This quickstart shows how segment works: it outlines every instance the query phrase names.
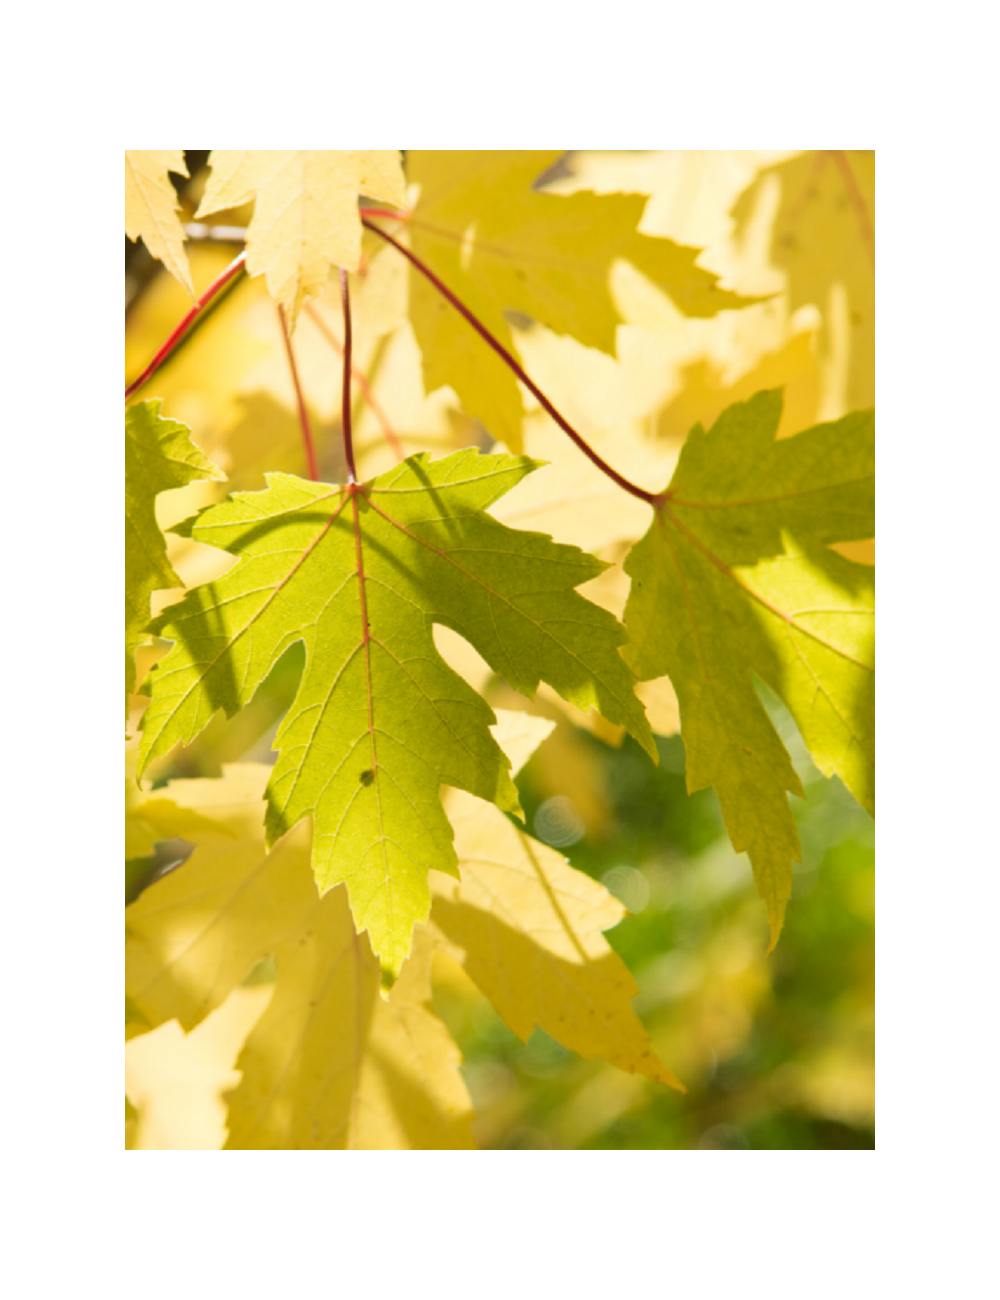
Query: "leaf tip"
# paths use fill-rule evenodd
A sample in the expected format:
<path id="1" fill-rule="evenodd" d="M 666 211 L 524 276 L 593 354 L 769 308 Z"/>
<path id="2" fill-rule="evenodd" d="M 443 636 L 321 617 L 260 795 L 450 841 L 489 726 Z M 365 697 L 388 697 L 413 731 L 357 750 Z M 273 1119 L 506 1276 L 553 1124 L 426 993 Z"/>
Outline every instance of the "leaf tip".
<path id="1" fill-rule="evenodd" d="M 768 921 L 770 932 L 770 940 L 765 956 L 770 956 L 776 947 L 783 925 L 785 909 L 783 905 L 778 909 L 768 908 Z"/>

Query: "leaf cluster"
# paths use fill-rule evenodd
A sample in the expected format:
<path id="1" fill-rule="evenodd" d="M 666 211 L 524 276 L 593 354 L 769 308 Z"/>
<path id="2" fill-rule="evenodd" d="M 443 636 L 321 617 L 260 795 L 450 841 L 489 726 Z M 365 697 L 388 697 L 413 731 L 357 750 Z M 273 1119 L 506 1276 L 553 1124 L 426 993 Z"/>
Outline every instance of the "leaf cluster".
<path id="1" fill-rule="evenodd" d="M 270 995 L 243 1040 L 227 1112 L 229 1147 L 474 1146 L 471 1107 L 457 1049 L 432 1008 L 433 971 L 456 962 L 522 1041 L 539 1027 L 568 1049 L 679 1089 L 630 1006 L 637 986 L 601 934 L 624 915 L 620 902 L 526 830 L 514 774 L 553 729 L 539 711 L 617 742 L 628 732 L 655 764 L 658 732 L 682 731 L 689 791 L 714 788 L 734 849 L 747 854 L 776 944 L 802 848 L 787 797 L 805 788 L 754 684 L 767 686 L 788 708 L 814 761 L 874 815 L 873 571 L 856 548 L 874 537 L 874 412 L 838 413 L 835 392 L 810 428 L 784 426 L 811 402 L 795 385 L 796 334 L 754 364 L 761 376 L 793 377 L 786 394 L 747 375 L 721 410 L 704 371 L 676 362 L 673 386 L 650 378 L 680 320 L 718 339 L 727 321 L 766 320 L 774 288 L 745 276 L 742 294 L 724 288 L 693 247 L 642 229 L 644 196 L 586 188 L 587 158 L 570 193 L 552 153 L 398 154 L 216 150 L 197 213 L 245 221 L 245 253 L 220 276 L 193 250 L 213 284 L 198 298 L 168 172 L 184 173 L 179 151 L 126 155 L 126 233 L 140 237 L 196 303 L 164 353 L 162 396 L 126 406 L 126 689 L 134 689 L 136 654 L 151 666 L 133 703 L 140 732 L 135 773 L 169 774 L 179 745 L 195 749 L 227 719 L 234 738 L 221 776 L 177 779 L 143 791 L 129 777 L 129 858 L 149 861 L 172 840 L 189 856 L 139 892 L 127 910 L 127 1028 L 134 1038 L 176 1021 L 190 1034 L 242 998 L 248 978 Z M 181 486 L 201 508 L 164 537 L 156 513 Z M 819 297 L 816 269 L 806 257 L 790 265 L 790 301 Z M 281 350 L 256 344 L 266 303 L 277 304 Z M 680 438 L 676 412 L 699 391 L 704 420 Z M 271 732 L 276 759 L 259 762 L 248 727 Z M 215 313 L 205 309 L 245 266 L 250 278 Z M 205 431 L 159 413 L 173 390 L 176 413 L 199 412 Z M 763 168 L 732 210 L 747 223 Z M 826 226 L 818 203 L 801 235 L 818 243 Z M 242 388 L 233 356 L 266 386 Z M 560 411 L 534 378 L 554 376 Z M 182 572 L 191 590 L 166 603 Z M 219 501 L 211 484 L 226 476 L 231 493 Z M 845 249 L 849 288 L 859 274 Z M 344 382 L 329 385 L 332 358 Z"/>

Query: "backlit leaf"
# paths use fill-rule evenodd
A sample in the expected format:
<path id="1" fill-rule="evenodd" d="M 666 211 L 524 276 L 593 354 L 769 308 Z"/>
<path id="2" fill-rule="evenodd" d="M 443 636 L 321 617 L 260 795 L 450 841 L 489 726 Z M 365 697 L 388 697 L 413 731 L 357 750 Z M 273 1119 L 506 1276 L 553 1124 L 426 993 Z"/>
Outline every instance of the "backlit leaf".
<path id="1" fill-rule="evenodd" d="M 152 256 L 160 260 L 180 282 L 193 299 L 195 294 L 184 246 L 184 229 L 178 217 L 177 194 L 169 179 L 168 172 L 188 176 L 183 150 L 126 150 L 125 155 L 125 231 L 130 240 L 141 238 Z"/>
<path id="2" fill-rule="evenodd" d="M 126 1132 L 132 1129 L 130 1150 L 219 1150 L 225 1142 L 226 1093 L 240 1082 L 233 1065 L 243 1042 L 266 1005 L 271 991 L 266 985 L 236 989 L 224 1004 L 186 1035 L 176 1021 L 165 1022 L 152 1031 L 131 1039 L 125 1046 L 125 1081 L 135 1108 Z"/>
<path id="3" fill-rule="evenodd" d="M 309 837 L 300 831 L 283 838 L 269 853 L 264 844 L 261 796 L 270 769 L 258 764 L 228 765 L 223 780 L 178 780 L 133 805 L 133 817 L 141 816 L 147 806 L 167 802 L 185 812 L 188 821 L 180 833 L 196 847 L 190 859 L 155 883 L 126 909 L 126 992 L 148 1028 L 176 1018 L 187 1032 L 223 1003 L 259 961 L 273 954 L 281 943 L 298 940 L 316 904 L 318 895 L 309 871 Z"/>
<path id="4" fill-rule="evenodd" d="M 586 1059 L 600 1056 L 627 1072 L 639 1073 L 678 1089 L 681 1085 L 653 1054 L 647 1034 L 630 1005 L 638 990 L 627 968 L 601 934 L 621 920 L 626 909 L 600 884 L 570 866 L 560 854 L 521 831 L 500 813 L 457 791 L 448 793 L 446 807 L 454 828 L 461 880 L 434 877 L 431 921 L 442 948 L 460 962 L 510 1028 L 525 1042 L 537 1026 Z M 518 767 L 555 725 L 547 720 L 501 711 L 495 733 Z"/>
<path id="5" fill-rule="evenodd" d="M 686 315 L 705 317 L 750 301 L 721 289 L 715 276 L 694 265 L 700 251 L 638 232 L 647 199 L 642 194 L 547 194 L 531 186 L 560 156 L 559 151 L 409 151 L 407 157 L 407 178 L 420 186 L 420 197 L 407 224 L 411 246 L 508 349 L 518 350 L 504 312 L 517 311 L 587 345 L 614 354 L 618 315 L 610 288 L 610 272 L 615 259 L 626 259 L 666 291 Z M 492 435 L 516 450 L 520 447 L 521 396 L 515 376 L 486 347 L 465 321 L 416 270 L 410 273 L 410 316 L 422 353 L 427 391 L 451 384 L 468 413 L 483 420 Z"/>
<path id="6" fill-rule="evenodd" d="M 481 455 L 471 448 L 433 462 L 420 454 L 354 491 L 274 473 L 265 492 L 237 494 L 184 526 L 184 533 L 242 558 L 223 578 L 194 590 L 154 622 L 156 631 L 177 643 L 148 678 L 151 702 L 144 716 L 140 767 L 200 732 L 220 706 L 230 716 L 244 706 L 289 645 L 304 641 L 307 661 L 298 693 L 274 741 L 280 754 L 268 787 L 268 843 L 311 814 L 314 822 L 313 867 L 322 892 L 345 880 L 358 929 L 366 929 L 386 971 L 396 974 L 408 952 L 412 927 L 429 913 L 428 870 L 457 874 L 451 827 L 440 805 L 441 782 L 518 813 L 519 806 L 505 756 L 488 730 L 495 717 L 484 700 L 441 660 L 433 644 L 432 623 L 441 623 L 463 636 L 512 687 L 531 697 L 543 679 L 573 704 L 624 725 L 656 759 L 656 746 L 619 647 L 626 635 L 613 616 L 584 600 L 573 589 L 605 567 L 591 556 L 538 534 L 509 530 L 487 514 L 485 509 L 536 467 L 527 457 Z"/>
<path id="7" fill-rule="evenodd" d="M 777 182 L 781 192 L 770 238 L 770 260 L 786 273 L 791 310 L 810 303 L 822 313 L 821 354 L 836 376 L 839 401 L 845 409 L 869 406 L 874 401 L 875 347 L 874 316 L 875 294 L 874 263 L 875 151 L 810 151 L 761 171 L 733 208 L 738 233 L 745 234 L 764 189 Z"/>
<path id="8" fill-rule="evenodd" d="M 255 209 L 248 231 L 247 268 L 250 275 L 265 274 L 270 295 L 284 307 L 293 328 L 303 301 L 322 291 L 332 264 L 356 272 L 361 250 L 361 228 L 357 202 L 360 193 L 400 207 L 405 201 L 405 186 L 398 151 L 214 150 L 210 156 L 211 175 L 197 213 L 199 217 L 255 200 Z"/>
<path id="9" fill-rule="evenodd" d="M 308 829 L 296 828 L 268 852 L 262 823 L 264 787 L 271 769 L 261 764 L 228 765 L 221 780 L 182 780 L 169 783 L 164 793 L 186 812 L 194 853 L 186 862 L 153 885 L 127 910 L 126 991 L 134 1012 L 130 1032 L 154 1029 L 175 1019 L 190 1032 L 246 991 L 238 987 L 264 958 L 273 958 L 275 975 L 272 997 L 235 1063 L 243 1078 L 229 1099 L 229 1148 L 470 1148 L 470 1100 L 458 1070 L 459 1052 L 429 1006 L 429 948 L 425 939 L 387 999 L 380 994 L 381 972 L 365 936 L 356 934 L 345 894 L 338 888 L 320 899 L 309 868 Z M 179 1061 L 187 1039 L 170 1054 Z M 158 1097 L 161 1112 L 170 1099 Z"/>
<path id="10" fill-rule="evenodd" d="M 429 944 L 418 937 L 414 954 L 386 1000 L 380 994 L 380 969 L 365 935 L 356 933 L 344 892 L 337 889 L 320 900 L 300 942 L 287 945 L 276 956 L 276 988 L 269 1007 L 251 1033 L 236 1063 L 244 1078 L 230 1098 L 228 1149 L 472 1149 L 470 1098 L 458 1070 L 460 1052 L 430 1006 Z"/>
<path id="11" fill-rule="evenodd" d="M 860 803 L 874 814 L 874 571 L 835 554 L 830 545 L 874 536 L 874 413 L 858 413 L 775 442 L 782 406 L 781 392 L 764 392 L 725 411 L 709 432 L 696 425 L 684 446 L 663 506 L 624 564 L 633 582 L 624 618 L 633 640 L 626 654 L 641 680 L 668 674 L 678 695 L 689 791 L 714 786 L 735 849 L 748 852 L 776 942 L 791 887 L 793 862 L 801 858 L 798 834 L 785 792 L 803 794 L 801 782 L 753 687 L 754 674 L 785 701 L 820 771 L 838 774 Z"/>
<path id="12" fill-rule="evenodd" d="M 185 424 L 159 416 L 160 402 L 154 399 L 126 408 L 125 422 L 126 509 L 125 514 L 126 568 L 125 623 L 126 657 L 126 691 L 135 689 L 135 651 L 150 617 L 150 596 L 154 590 L 178 586 L 182 583 L 167 560 L 165 540 L 156 520 L 155 503 L 158 493 L 183 486 L 197 479 L 221 479 L 225 477 L 202 453 L 190 439 L 190 430 Z"/>

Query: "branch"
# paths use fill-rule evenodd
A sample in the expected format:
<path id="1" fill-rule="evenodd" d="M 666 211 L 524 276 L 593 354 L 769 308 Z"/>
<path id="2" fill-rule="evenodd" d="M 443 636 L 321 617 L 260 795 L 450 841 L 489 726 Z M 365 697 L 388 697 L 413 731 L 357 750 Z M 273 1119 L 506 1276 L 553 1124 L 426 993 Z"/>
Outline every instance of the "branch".
<path id="1" fill-rule="evenodd" d="M 399 438 L 387 416 L 376 399 L 367 376 L 358 367 L 352 366 L 352 375 L 364 398 L 377 420 L 387 441 L 398 459 L 405 460 L 406 454 Z M 311 303 L 306 303 L 303 307 L 304 312 L 327 341 L 342 358 L 344 351 L 343 346 Z"/>
<path id="2" fill-rule="evenodd" d="M 351 380 L 352 326 L 347 272 L 341 267 L 339 272 L 344 316 L 342 424 L 346 460 L 348 469 L 348 480 L 350 484 L 358 483 L 353 451 L 351 405 Z"/>
<path id="3" fill-rule="evenodd" d="M 317 481 L 319 477 L 310 423 L 302 390 L 284 308 L 279 304 L 277 308 L 282 336 L 284 342 L 297 402 L 299 419 L 304 445 L 309 476 L 312 481 Z"/>
<path id="4" fill-rule="evenodd" d="M 663 503 L 663 494 L 649 492 L 626 479 L 606 462 L 567 421 L 526 373 L 514 357 L 473 313 L 436 275 L 421 259 L 382 229 L 363 217 L 362 224 L 398 250 L 448 301 L 466 320 L 535 397 L 543 408 L 578 447 L 596 466 L 622 489 L 656 508 Z"/>
<path id="5" fill-rule="evenodd" d="M 169 336 L 140 375 L 130 384 L 126 386 L 125 395 L 126 400 L 142 387 L 176 349 L 183 338 L 189 331 L 197 318 L 227 284 L 245 270 L 245 252 L 242 252 L 209 287 L 196 302 Z"/>

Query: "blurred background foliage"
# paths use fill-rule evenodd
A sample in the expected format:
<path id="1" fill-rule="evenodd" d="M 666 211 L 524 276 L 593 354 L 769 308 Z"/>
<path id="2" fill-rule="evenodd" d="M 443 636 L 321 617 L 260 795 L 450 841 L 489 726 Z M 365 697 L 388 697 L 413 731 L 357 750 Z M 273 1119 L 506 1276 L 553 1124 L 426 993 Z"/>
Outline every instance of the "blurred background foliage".
<path id="1" fill-rule="evenodd" d="M 634 1004 L 651 1035 L 654 1049 L 689 1088 L 685 1098 L 599 1062 L 581 1062 L 539 1030 L 522 1046 L 456 965 L 439 960 L 436 1005 L 462 1047 L 466 1077 L 475 1103 L 477 1137 L 482 1146 L 562 1148 L 859 1148 L 874 1146 L 874 824 L 837 782 L 827 781 L 813 767 L 788 716 L 774 700 L 771 709 L 805 783 L 807 799 L 796 808 L 803 850 L 785 930 L 769 958 L 765 920 L 744 858 L 732 852 L 712 793 L 685 794 L 681 738 L 660 739 L 661 765 L 654 770 L 631 739 L 618 750 L 577 730 L 573 734 L 574 763 L 569 770 L 558 745 L 541 747 L 517 781 L 532 833 L 563 850 L 574 866 L 601 881 L 631 912 L 607 937 L 631 970 L 642 992 Z"/>
<path id="2" fill-rule="evenodd" d="M 712 791 L 688 796 L 670 683 L 644 686 L 658 739 L 660 767 L 603 721 L 574 714 L 544 687 L 534 703 L 513 695 L 457 637 L 438 636 L 440 650 L 496 706 L 545 713 L 558 724 L 517 779 L 530 830 L 619 897 L 631 914 L 607 935 L 641 988 L 635 1004 L 659 1056 L 689 1088 L 684 1097 L 599 1061 L 583 1062 L 539 1030 L 522 1045 L 456 963 L 436 954 L 434 1004 L 461 1048 L 479 1145 L 488 1148 L 861 1148 L 874 1146 L 874 824 L 839 784 L 818 774 L 782 704 L 759 688 L 803 778 L 807 799 L 793 800 L 804 851 L 780 943 L 769 957 L 766 921 L 745 857 L 732 853 Z M 616 263 L 611 278 L 620 315 L 617 358 L 595 352 L 524 319 L 512 320 L 528 372 L 611 461 L 651 487 L 665 483 L 691 423 L 710 423 L 726 406 L 764 387 L 785 386 L 783 436 L 874 402 L 874 154 L 761 152 L 571 153 L 544 179 L 550 189 L 633 190 L 651 195 L 641 229 L 706 249 L 700 262 L 759 304 L 709 320 L 688 320 L 631 266 Z M 157 515 L 165 528 L 232 490 L 261 488 L 263 469 L 305 472 L 294 395 L 275 311 L 260 280 L 241 280 L 140 395 L 163 397 L 163 412 L 190 425 L 197 443 L 230 477 L 226 484 L 202 482 L 159 497 Z M 450 389 L 424 394 L 419 354 L 407 320 L 403 261 L 369 245 L 355 288 L 355 435 L 360 475 L 369 478 L 414 451 L 492 445 L 487 431 L 461 413 Z M 219 1147 L 224 1137 L 224 1093 L 238 1081 L 232 1063 L 270 994 L 266 966 L 189 1036 L 172 1023 L 127 1044 L 127 1129 L 130 1146 Z M 519 489 L 502 517 L 513 526 L 538 528 L 617 562 L 646 521 L 528 404 L 524 450 L 554 462 Z M 298 684 L 303 651 L 293 646 L 248 707 L 230 721 L 218 714 L 194 743 L 151 768 L 154 787 L 178 776 L 218 776 L 223 762 L 274 760 L 269 741 Z M 324 479 L 343 479 L 340 427 L 340 303 L 335 287 L 305 310 L 293 340 Z M 126 375 L 137 374 L 190 305 L 183 289 L 138 246 L 126 245 Z M 126 901 L 187 855 L 184 841 L 132 822 L 127 845 Z M 170 561 L 189 587 L 224 572 L 230 557 L 188 540 L 169 537 Z M 239 244 L 195 239 L 188 246 L 195 287 L 202 291 L 239 251 Z M 191 179 L 175 178 L 188 221 L 204 188 L 206 151 L 186 151 Z M 620 616 L 626 590 L 618 568 L 583 589 Z M 167 648 L 162 642 L 139 648 L 138 680 Z M 874 564 L 874 542 L 837 549 Z M 145 701 L 135 696 L 128 729 L 133 736 Z M 219 216 L 221 226 L 245 224 L 248 212 Z M 154 594 L 154 614 L 179 593 Z"/>

